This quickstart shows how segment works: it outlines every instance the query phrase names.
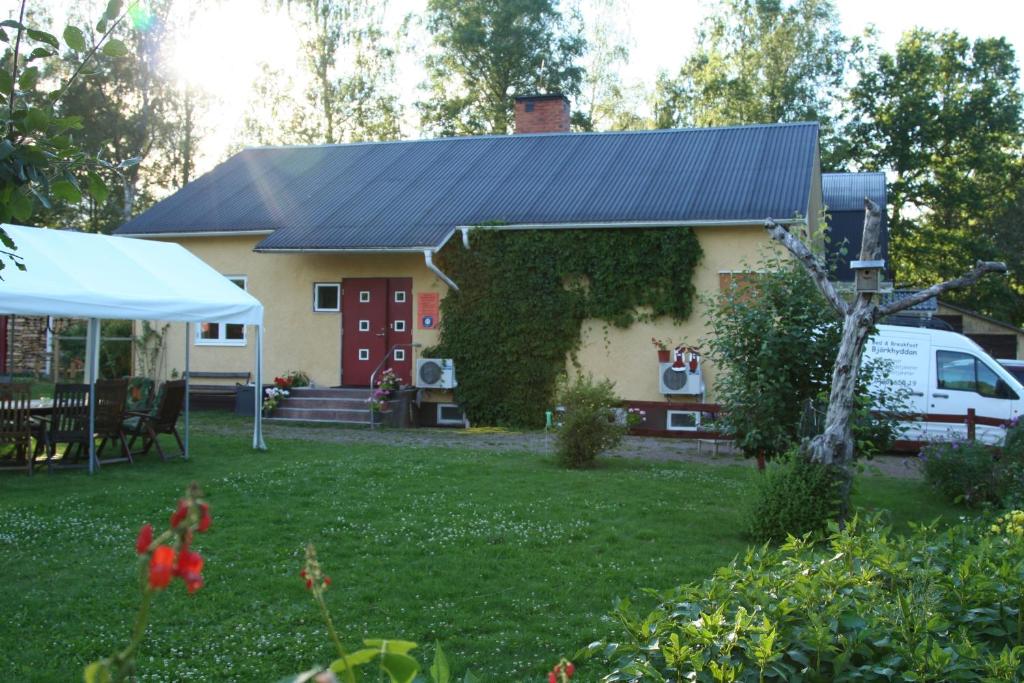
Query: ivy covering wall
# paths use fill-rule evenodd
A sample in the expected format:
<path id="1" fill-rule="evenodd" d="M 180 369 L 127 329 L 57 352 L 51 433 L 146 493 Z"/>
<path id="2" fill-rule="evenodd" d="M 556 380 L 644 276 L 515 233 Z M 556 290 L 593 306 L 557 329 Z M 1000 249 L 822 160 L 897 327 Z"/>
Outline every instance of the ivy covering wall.
<path id="1" fill-rule="evenodd" d="M 567 355 L 579 349 L 582 321 L 593 318 L 624 329 L 636 321 L 666 316 L 678 322 L 690 316 L 695 298 L 693 272 L 704 254 L 694 233 L 688 228 L 647 229 L 537 230 L 532 231 L 480 229 L 471 232 L 471 249 L 454 240 L 438 255 L 438 264 L 461 288 L 446 295 L 441 306 L 440 342 L 430 355 L 454 358 L 458 385 L 456 397 L 475 424 L 537 428 L 544 425 L 544 414 L 551 406 L 559 375 L 564 371 Z"/>

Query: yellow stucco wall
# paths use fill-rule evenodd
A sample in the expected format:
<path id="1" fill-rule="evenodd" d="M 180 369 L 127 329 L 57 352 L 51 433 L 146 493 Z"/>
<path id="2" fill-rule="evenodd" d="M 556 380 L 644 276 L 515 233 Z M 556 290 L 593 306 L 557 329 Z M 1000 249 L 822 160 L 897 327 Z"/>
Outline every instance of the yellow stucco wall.
<path id="1" fill-rule="evenodd" d="M 415 315 L 418 292 L 438 292 L 442 298 L 448 289 L 426 266 L 422 254 L 259 254 L 251 251 L 262 236 L 228 237 L 181 238 L 173 239 L 224 275 L 247 276 L 247 290 L 263 303 L 265 308 L 264 375 L 269 378 L 291 370 L 303 370 L 320 386 L 334 386 L 339 383 L 341 368 L 341 312 L 313 312 L 313 283 L 338 283 L 348 277 L 411 277 L 413 281 L 413 309 Z M 244 371 L 255 367 L 255 344 L 250 329 L 245 347 L 199 345 L 192 341 L 190 363 L 193 370 Z M 171 325 L 167 338 L 167 368 L 181 371 L 184 366 L 184 324 Z M 437 331 L 421 330 L 413 324 L 413 341 L 427 347 L 437 343 Z M 413 364 L 421 349 L 412 349 Z"/>
<path id="2" fill-rule="evenodd" d="M 251 250 L 261 236 L 182 238 L 173 239 L 225 275 L 246 276 L 248 290 L 265 304 L 264 376 L 272 377 L 293 369 L 306 371 L 317 385 L 338 385 L 341 369 L 341 313 L 313 312 L 313 284 L 317 282 L 340 282 L 347 277 L 413 277 L 413 307 L 420 292 L 437 292 L 443 298 L 448 289 L 425 265 L 420 254 L 257 254 Z M 701 347 L 711 331 L 704 321 L 705 306 L 700 297 L 718 293 L 721 273 L 753 271 L 767 251 L 778 251 L 760 225 L 699 228 L 695 231 L 705 256 L 693 275 L 698 297 L 689 320 L 676 324 L 666 317 L 649 323 L 638 323 L 625 330 L 607 326 L 601 321 L 585 321 L 577 359 L 586 373 L 615 381 L 618 394 L 628 400 L 665 400 L 659 392 L 657 355 L 650 338 Z M 246 371 L 255 365 L 255 345 L 251 335 L 244 347 L 191 345 L 191 367 L 195 370 Z M 174 324 L 167 335 L 167 371 L 184 368 L 184 325 Z M 437 342 L 437 332 L 413 328 L 414 341 L 428 347 Z M 704 399 L 713 401 L 714 366 L 706 361 L 704 371 L 709 390 Z M 413 349 L 414 363 L 420 349 Z"/>
<path id="3" fill-rule="evenodd" d="M 584 373 L 590 373 L 597 379 L 607 378 L 615 382 L 617 394 L 626 400 L 645 401 L 663 401 L 666 397 L 659 392 L 657 351 L 650 341 L 652 337 L 668 341 L 675 345 L 684 344 L 705 350 L 706 345 L 701 342 L 712 333 L 705 321 L 706 307 L 701 297 L 717 294 L 720 286 L 720 273 L 755 271 L 763 256 L 769 253 L 781 253 L 760 225 L 747 227 L 725 227 L 699 228 L 695 231 L 704 253 L 703 259 L 694 272 L 694 282 L 698 298 L 689 319 L 679 324 L 664 317 L 649 323 L 638 323 L 625 330 L 608 326 L 600 321 L 587 321 L 583 327 L 580 350 L 577 356 Z M 714 400 L 714 364 L 706 361 L 702 366 L 708 391 L 704 399 L 709 402 Z M 680 401 L 693 401 L 694 397 L 674 397 Z"/>

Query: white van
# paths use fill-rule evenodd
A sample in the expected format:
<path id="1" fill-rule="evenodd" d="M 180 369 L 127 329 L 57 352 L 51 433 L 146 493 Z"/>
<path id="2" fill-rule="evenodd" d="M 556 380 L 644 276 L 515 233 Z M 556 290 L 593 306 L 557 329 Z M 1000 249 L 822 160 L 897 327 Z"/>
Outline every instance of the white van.
<path id="1" fill-rule="evenodd" d="M 863 360 L 882 359 L 892 362 L 888 380 L 909 391 L 907 411 L 917 414 L 966 416 L 968 409 L 973 408 L 977 416 L 1009 421 L 1020 416 L 1024 407 L 1024 386 L 969 338 L 954 332 L 925 328 L 879 325 L 877 334 L 869 338 Z M 952 437 L 966 438 L 967 425 L 944 422 L 912 421 L 901 423 L 903 431 L 899 439 L 913 441 L 946 440 Z M 976 439 L 985 443 L 1000 444 L 1006 434 L 1003 427 L 977 424 Z M 882 389 L 876 385 L 872 391 Z"/>

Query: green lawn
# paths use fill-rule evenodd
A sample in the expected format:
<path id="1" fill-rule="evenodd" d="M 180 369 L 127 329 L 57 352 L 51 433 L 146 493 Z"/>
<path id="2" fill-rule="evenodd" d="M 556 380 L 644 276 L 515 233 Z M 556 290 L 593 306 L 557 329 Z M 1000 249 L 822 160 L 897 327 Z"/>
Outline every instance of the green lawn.
<path id="1" fill-rule="evenodd" d="M 220 423 L 198 421 L 193 461 L 112 466 L 93 478 L 78 472 L 0 475 L 0 680 L 79 681 L 82 665 L 124 644 L 136 606 L 134 536 L 143 521 L 163 527 L 179 494 L 191 479 L 204 486 L 214 517 L 213 529 L 195 543 L 206 559 L 206 587 L 190 597 L 179 582 L 159 596 L 140 663 L 141 681 L 271 681 L 333 657 L 318 616 L 298 576 L 306 541 L 317 543 L 322 564 L 335 581 L 327 595 L 339 630 L 351 645 L 363 636 L 403 637 L 427 646 L 440 639 L 456 670 L 472 669 L 483 681 L 539 681 L 557 658 L 615 630 L 605 616 L 616 595 L 647 605 L 641 590 L 701 579 L 747 546 L 741 533 L 744 504 L 756 476 L 754 469 L 613 459 L 590 471 L 563 471 L 548 457 L 433 448 L 347 447 L 310 442 L 273 442 L 265 455 L 250 452 L 243 437 L 213 435 Z M 916 482 L 874 477 L 860 481 L 857 505 L 891 509 L 894 523 L 956 514 Z M 579 679 L 590 680 L 598 673 L 581 668 Z"/>

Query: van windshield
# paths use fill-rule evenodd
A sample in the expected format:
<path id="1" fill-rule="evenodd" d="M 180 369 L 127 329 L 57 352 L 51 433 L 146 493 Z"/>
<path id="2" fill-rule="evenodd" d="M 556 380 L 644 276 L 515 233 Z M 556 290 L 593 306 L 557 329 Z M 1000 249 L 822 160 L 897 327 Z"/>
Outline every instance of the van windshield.
<path id="1" fill-rule="evenodd" d="M 949 351 L 937 351 L 937 388 L 960 391 L 971 391 L 986 397 L 1017 400 L 1016 394 L 1003 382 L 992 368 L 971 354 Z"/>

